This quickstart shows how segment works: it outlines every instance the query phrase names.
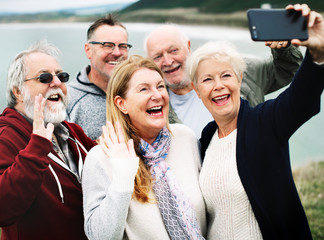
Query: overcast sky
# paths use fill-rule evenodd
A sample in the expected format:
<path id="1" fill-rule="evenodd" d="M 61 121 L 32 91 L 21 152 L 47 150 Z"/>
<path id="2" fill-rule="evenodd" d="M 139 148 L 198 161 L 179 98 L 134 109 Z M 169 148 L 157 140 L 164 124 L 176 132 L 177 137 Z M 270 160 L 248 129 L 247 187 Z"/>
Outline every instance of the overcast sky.
<path id="1" fill-rule="evenodd" d="M 0 12 L 35 12 L 53 10 L 58 10 L 66 8 L 77 7 L 84 7 L 101 5 L 117 3 L 131 2 L 135 2 L 137 0 L 0 0 Z"/>

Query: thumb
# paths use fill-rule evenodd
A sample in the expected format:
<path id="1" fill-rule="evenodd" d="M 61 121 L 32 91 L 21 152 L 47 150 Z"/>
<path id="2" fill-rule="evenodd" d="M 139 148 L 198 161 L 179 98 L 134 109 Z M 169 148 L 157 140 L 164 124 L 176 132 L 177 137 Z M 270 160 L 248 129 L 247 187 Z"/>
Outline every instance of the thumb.
<path id="1" fill-rule="evenodd" d="M 46 138 L 50 140 L 50 141 L 52 140 L 52 136 L 54 129 L 54 125 L 52 123 L 48 123 L 46 127 Z"/>

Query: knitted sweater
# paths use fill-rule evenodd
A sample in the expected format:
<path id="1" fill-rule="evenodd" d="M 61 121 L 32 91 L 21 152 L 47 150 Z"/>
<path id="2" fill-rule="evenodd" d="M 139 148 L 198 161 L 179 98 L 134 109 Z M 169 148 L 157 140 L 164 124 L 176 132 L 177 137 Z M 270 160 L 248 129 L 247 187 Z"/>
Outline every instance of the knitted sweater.
<path id="1" fill-rule="evenodd" d="M 294 183 L 290 165 L 288 141 L 292 134 L 304 123 L 320 111 L 320 100 L 324 85 L 324 68 L 313 63 L 307 52 L 303 63 L 290 86 L 274 100 L 267 101 L 254 108 L 250 107 L 247 101 L 242 99 L 238 116 L 236 154 L 237 168 L 242 184 L 248 197 L 262 234 L 263 239 L 276 240 L 298 239 L 303 240 L 312 239 L 307 220 Z M 201 139 L 202 157 L 207 156 L 210 142 L 218 126 L 214 120 L 204 128 Z"/>
<path id="2" fill-rule="evenodd" d="M 89 239 L 96 239 L 100 240 L 109 239 L 136 239 L 140 240 L 147 239 L 163 240 L 170 239 L 163 222 L 157 203 L 147 203 L 143 204 L 132 198 L 132 191 L 124 191 L 130 187 L 123 188 L 114 186 L 110 179 L 114 170 L 110 168 L 110 161 L 103 152 L 100 146 L 96 146 L 88 154 L 83 173 L 82 183 L 84 199 L 85 230 Z M 166 161 L 175 175 L 184 193 L 188 197 L 193 208 L 196 212 L 198 222 L 201 228 L 202 233 L 205 237 L 206 229 L 206 224 L 205 205 L 200 190 L 198 182 L 198 177 L 200 166 L 200 160 L 197 140 L 193 132 L 185 126 L 180 124 L 175 124 L 170 126 L 172 135 L 171 145 Z M 131 179 L 123 185 L 133 186 L 135 179 Z M 151 190 L 150 197 L 155 200 L 154 194 Z"/>
<path id="3" fill-rule="evenodd" d="M 106 96 L 105 92 L 95 85 L 89 81 L 87 74 L 90 72 L 90 66 L 85 66 L 78 74 L 76 78 L 71 81 L 67 86 L 69 95 L 69 104 L 67 109 L 67 113 L 68 121 L 73 122 L 81 126 L 84 131 L 92 140 L 96 140 L 100 136 L 102 132 L 102 128 L 106 123 Z"/>
<path id="4" fill-rule="evenodd" d="M 208 215 L 209 229 L 207 239 L 249 239 L 258 240 L 262 239 L 260 230 L 249 201 L 238 174 L 236 162 L 236 144 L 237 130 L 235 130 L 227 136 L 223 138 L 218 138 L 218 131 L 217 129 L 208 147 L 208 153 L 204 160 L 204 167 L 200 174 L 199 181 L 206 204 Z"/>

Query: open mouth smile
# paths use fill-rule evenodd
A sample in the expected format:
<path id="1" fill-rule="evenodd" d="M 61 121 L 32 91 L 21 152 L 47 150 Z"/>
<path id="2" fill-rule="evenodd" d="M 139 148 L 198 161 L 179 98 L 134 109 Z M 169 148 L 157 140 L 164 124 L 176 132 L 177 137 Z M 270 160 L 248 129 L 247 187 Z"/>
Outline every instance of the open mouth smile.
<path id="1" fill-rule="evenodd" d="M 181 65 L 179 65 L 176 67 L 168 70 L 164 70 L 164 74 L 165 73 L 169 74 L 174 72 L 178 70 L 179 68 L 180 70 Z"/>
<path id="2" fill-rule="evenodd" d="M 162 110 L 162 106 L 156 106 L 158 107 L 153 107 L 149 109 L 148 108 L 146 112 L 152 116 L 159 116 L 163 114 Z"/>
<path id="3" fill-rule="evenodd" d="M 54 95 L 50 95 L 47 99 L 47 100 L 57 102 L 61 99 L 61 96 L 58 94 L 52 94 Z"/>
<path id="4" fill-rule="evenodd" d="M 231 94 L 226 94 L 228 95 L 224 95 L 213 98 L 212 101 L 216 103 L 218 105 L 222 105 L 227 103 L 229 99 L 230 95 Z"/>

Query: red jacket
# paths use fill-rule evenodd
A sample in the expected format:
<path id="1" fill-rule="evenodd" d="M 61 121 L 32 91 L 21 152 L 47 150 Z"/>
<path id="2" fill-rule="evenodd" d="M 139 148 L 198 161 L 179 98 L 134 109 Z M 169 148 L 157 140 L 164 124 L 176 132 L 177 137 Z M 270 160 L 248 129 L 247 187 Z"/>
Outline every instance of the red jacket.
<path id="1" fill-rule="evenodd" d="M 77 177 L 48 157 L 50 152 L 58 157 L 54 150 L 51 142 L 44 138 L 32 133 L 32 125 L 14 109 L 6 108 L 0 116 L 0 226 L 2 229 L 2 240 L 29 239 L 51 239 L 56 240 L 60 239 L 77 240 L 87 239 L 84 232 L 84 222 L 83 217 L 81 185 Z M 94 142 L 86 136 L 81 127 L 75 124 L 64 121 L 63 125 L 69 129 L 70 137 L 77 140 L 88 150 L 94 146 Z M 79 162 L 79 153 L 76 143 L 72 140 L 68 140 L 70 149 L 75 157 L 76 164 Z M 86 153 L 79 147 L 82 157 L 82 162 L 85 159 Z M 52 172 L 49 166 L 52 166 Z"/>

